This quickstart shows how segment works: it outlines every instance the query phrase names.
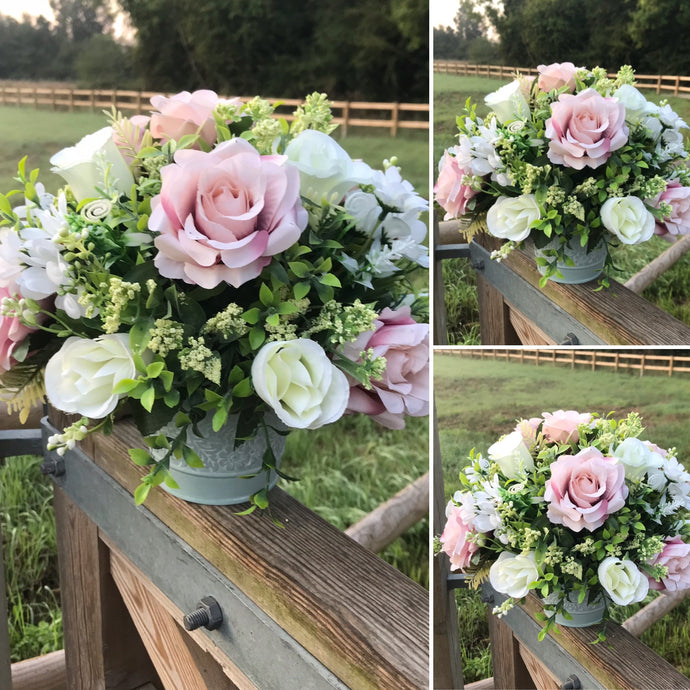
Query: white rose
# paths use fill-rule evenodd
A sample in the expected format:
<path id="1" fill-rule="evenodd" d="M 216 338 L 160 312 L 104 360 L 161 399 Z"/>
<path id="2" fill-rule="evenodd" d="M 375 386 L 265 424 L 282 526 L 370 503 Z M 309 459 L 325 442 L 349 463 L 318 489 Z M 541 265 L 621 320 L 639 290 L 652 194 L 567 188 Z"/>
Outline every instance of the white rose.
<path id="1" fill-rule="evenodd" d="M 486 105 L 494 111 L 501 123 L 505 123 L 511 120 L 520 119 L 526 119 L 529 115 L 529 106 L 522 92 L 520 80 L 515 80 L 498 89 L 498 90 L 487 95 L 484 100 Z"/>
<path id="2" fill-rule="evenodd" d="M 53 405 L 64 412 L 81 414 L 95 420 L 104 417 L 114 410 L 121 396 L 113 394 L 113 389 L 117 383 L 124 379 L 137 377 L 136 370 L 129 345 L 129 334 L 118 333 L 99 336 L 94 340 L 86 339 L 73 336 L 66 340 L 59 351 L 48 361 L 45 371 L 45 387 L 47 396 Z"/>
<path id="3" fill-rule="evenodd" d="M 523 555 L 518 555 L 503 551 L 492 565 L 490 569 L 489 579 L 494 589 L 515 599 L 520 599 L 528 594 L 530 584 L 538 580 L 539 576 L 535 563 L 535 557 L 533 552 Z"/>
<path id="4" fill-rule="evenodd" d="M 347 195 L 344 202 L 344 208 L 355 220 L 358 229 L 368 234 L 372 233 L 378 224 L 382 209 L 378 202 L 376 195 L 357 189 Z"/>
<path id="5" fill-rule="evenodd" d="M 128 193 L 134 181 L 132 173 L 113 140 L 113 127 L 106 127 L 81 139 L 75 146 L 66 148 L 53 155 L 49 162 L 54 166 L 50 169 L 65 179 L 78 201 L 88 198 L 101 196 L 96 187 L 105 191 L 106 172 L 109 186 L 121 194 Z"/>
<path id="6" fill-rule="evenodd" d="M 361 161 L 353 161 L 347 153 L 334 139 L 322 132 L 314 130 L 304 130 L 288 144 L 285 153 L 290 163 L 300 171 L 300 191 L 303 196 L 318 204 L 325 200 L 330 203 L 339 202 L 347 192 L 351 190 L 358 184 L 365 184 L 371 181 L 372 171 L 370 167 Z"/>
<path id="7" fill-rule="evenodd" d="M 518 430 L 507 435 L 500 440 L 488 448 L 488 457 L 499 465 L 504 475 L 509 478 L 515 479 L 523 475 L 526 471 L 530 471 L 534 470 L 534 463 L 531 455 L 527 447 L 524 442 L 522 435 Z"/>
<path id="8" fill-rule="evenodd" d="M 308 339 L 270 342 L 262 347 L 252 364 L 251 372 L 253 385 L 258 395 L 271 406 L 281 421 L 290 427 L 314 429 L 337 420 L 342 416 L 349 400 L 349 384 L 345 374 L 332 364 L 322 347 L 317 343 Z"/>
<path id="9" fill-rule="evenodd" d="M 649 582 L 646 576 L 640 572 L 633 562 L 629 560 L 622 560 L 612 556 L 604 559 L 598 567 L 598 577 L 601 585 L 616 604 L 623 605 L 642 601 L 648 593 Z"/>
<path id="10" fill-rule="evenodd" d="M 534 194 L 527 194 L 516 197 L 499 197 L 487 214 L 487 225 L 490 233 L 497 237 L 518 242 L 529 237 L 531 224 L 542 216 Z"/>
<path id="11" fill-rule="evenodd" d="M 642 124 L 648 131 L 649 138 L 656 139 L 661 132 L 662 126 L 658 116 L 659 108 L 654 104 L 648 101 L 639 90 L 633 86 L 628 84 L 624 84 L 612 94 L 625 106 L 626 120 L 632 124 Z"/>
<path id="12" fill-rule="evenodd" d="M 605 201 L 601 208 L 600 214 L 603 224 L 610 232 L 618 237 L 622 243 L 630 245 L 637 244 L 648 240 L 654 235 L 655 221 L 654 216 L 647 210 L 642 200 L 637 197 L 631 196 L 627 197 L 613 197 Z"/>
<path id="13" fill-rule="evenodd" d="M 615 457 L 624 465 L 626 478 L 634 480 L 641 478 L 646 472 L 652 469 L 660 467 L 662 459 L 660 455 L 651 451 L 643 442 L 636 438 L 627 438 L 613 451 L 612 456 Z"/>

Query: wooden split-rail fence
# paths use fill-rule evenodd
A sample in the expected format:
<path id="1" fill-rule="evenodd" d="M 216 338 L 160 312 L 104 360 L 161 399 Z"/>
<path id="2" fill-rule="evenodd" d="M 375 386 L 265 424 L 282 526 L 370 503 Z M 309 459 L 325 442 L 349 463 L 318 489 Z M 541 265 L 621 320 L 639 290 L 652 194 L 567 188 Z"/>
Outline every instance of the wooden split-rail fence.
<path id="1" fill-rule="evenodd" d="M 537 68 L 533 68 L 499 65 L 475 64 L 460 61 L 444 60 L 434 60 L 433 67 L 434 72 L 468 76 L 480 76 L 499 79 L 512 79 L 518 72 L 523 75 L 534 76 L 538 75 Z M 690 76 L 669 75 L 661 74 L 656 75 L 635 73 L 635 78 L 638 88 L 654 90 L 659 95 L 662 91 L 671 92 L 675 97 L 690 92 Z M 609 73 L 608 77 L 615 78 L 616 73 Z"/>
<path id="2" fill-rule="evenodd" d="M 29 85 L 0 82 L 0 105 L 10 105 L 69 110 L 86 110 L 97 111 L 114 107 L 124 113 L 145 113 L 151 108 L 150 98 L 160 92 L 152 92 L 112 89 L 81 89 L 50 86 Z M 428 130 L 429 105 L 424 103 L 397 102 L 393 103 L 337 100 L 331 102 L 334 115 L 333 121 L 340 124 L 342 136 L 346 136 L 350 127 L 380 128 L 387 129 L 393 137 L 402 129 Z M 276 106 L 276 115 L 291 120 L 294 109 L 303 103 L 303 99 L 279 98 L 266 98 Z"/>
<path id="3" fill-rule="evenodd" d="M 690 327 L 663 311 L 628 288 L 611 279 L 609 287 L 598 289 L 596 282 L 577 285 L 564 285 L 549 281 L 543 288 L 539 287 L 541 277 L 532 254 L 527 251 L 514 250 L 505 260 L 498 262 L 491 259 L 491 252 L 500 246 L 501 241 L 488 235 L 484 221 L 476 220 L 477 233 L 469 244 L 463 242 L 462 230 L 459 221 L 434 222 L 434 303 L 434 344 L 447 345 L 447 321 L 442 270 L 442 261 L 449 258 L 466 257 L 476 272 L 481 345 L 574 345 L 677 346 L 690 344 Z"/>
<path id="4" fill-rule="evenodd" d="M 557 366 L 592 370 L 628 371 L 637 373 L 641 376 L 648 375 L 660 375 L 673 376 L 690 375 L 690 357 L 679 354 L 669 355 L 655 354 L 653 349 L 640 352 L 631 352 L 623 350 L 584 350 L 579 348 L 561 349 L 554 348 L 544 349 L 520 348 L 507 349 L 462 347 L 446 348 L 440 347 L 435 349 L 435 354 L 451 355 L 484 360 L 489 359 L 548 366 Z"/>
<path id="5" fill-rule="evenodd" d="M 0 456 L 30 453 L 44 454 L 43 470 L 53 478 L 65 650 L 10 666 L 6 617 L 0 607 L 0 688 L 19 690 L 92 690 L 96 688 L 155 690 L 224 690 L 352 688 L 424 688 L 429 684 L 428 592 L 367 549 L 320 518 L 278 488 L 272 491 L 271 512 L 282 528 L 263 515 L 237 516 L 232 507 L 202 506 L 185 502 L 162 491 L 151 492 L 145 506 L 135 507 L 132 495 L 143 474 L 129 459 L 127 448 L 143 447 L 143 440 L 130 420 L 119 422 L 111 436 L 93 435 L 63 457 L 45 450 L 46 438 L 68 422 L 65 416 L 52 409 L 38 431 L 0 431 Z M 220 627 L 210 630 L 189 625 L 189 615 L 208 602 L 213 596 L 223 613 Z M 4 588 L 0 558 L 0 605 L 4 605 Z"/>

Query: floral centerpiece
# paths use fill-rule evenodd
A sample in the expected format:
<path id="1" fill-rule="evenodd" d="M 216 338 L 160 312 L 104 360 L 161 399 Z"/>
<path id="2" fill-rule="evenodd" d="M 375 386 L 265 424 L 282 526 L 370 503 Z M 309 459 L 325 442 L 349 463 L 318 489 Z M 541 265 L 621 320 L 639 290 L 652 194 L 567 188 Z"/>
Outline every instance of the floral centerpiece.
<path id="1" fill-rule="evenodd" d="M 676 457 L 675 449 L 664 449 L 642 438 L 643 424 L 637 412 L 620 419 L 562 410 L 519 421 L 514 430 L 489 447 L 486 457 L 473 451 L 460 477 L 461 486 L 447 506 L 447 520 L 439 545 L 450 559 L 451 569 L 468 573 L 475 588 L 488 576 L 493 588 L 509 597 L 493 611 L 500 616 L 530 592 L 545 599 L 547 616 L 541 639 L 557 621 L 568 625 L 570 604 L 601 602 L 601 616 L 608 617 L 609 602 L 625 605 L 642 601 L 650 589 L 673 591 L 690 587 L 690 475 Z"/>
<path id="2" fill-rule="evenodd" d="M 484 99 L 491 112 L 482 119 L 468 99 L 464 114 L 457 118 L 460 142 L 443 154 L 434 198 L 446 212 L 445 220 L 485 214 L 489 234 L 507 241 L 491 257 L 500 260 L 529 238 L 537 249 L 536 260 L 544 278 L 564 282 L 562 268 L 573 265 L 573 256 L 579 252 L 590 260 L 598 254 L 601 269 L 611 265 L 609 244 L 633 245 L 649 240 L 655 233 L 672 240 L 690 231 L 690 179 L 682 130 L 688 126 L 667 104 L 654 105 L 635 88 L 633 70 L 625 65 L 612 80 L 601 67 L 590 70 L 565 63 L 538 66 L 538 77 L 519 76 Z"/>
<path id="3" fill-rule="evenodd" d="M 46 393 L 53 407 L 82 417 L 48 442 L 60 454 L 94 430 L 111 430 L 115 414 L 126 404 L 151 451 L 132 449 L 131 460 L 150 469 L 134 497 L 141 503 L 154 485 L 176 486 L 168 468 L 173 457 L 195 467 L 203 462 L 186 440 L 205 416 L 217 432 L 232 418 L 237 420 L 236 447 L 273 427 L 279 435 L 296 428 L 316 429 L 349 413 L 366 413 L 388 428 L 403 428 L 405 415 L 422 416 L 428 414 L 428 307 L 414 289 L 412 273 L 428 265 L 425 225 L 419 217 L 429 206 L 402 177 L 393 159 L 379 171 L 350 157 L 330 135 L 335 128 L 326 96 L 314 93 L 297 109 L 291 124 L 274 116 L 274 107 L 265 100 L 220 99 L 212 90 L 152 97 L 152 114 L 125 118 L 113 111 L 111 124 L 52 157 L 53 169 L 68 183 L 56 196 L 48 193 L 21 161 L 17 178 L 22 188 L 0 196 L 0 396 L 23 415 Z M 267 477 L 278 465 L 269 444 L 261 466 Z M 252 496 L 250 510 L 268 505 L 266 485 Z"/>

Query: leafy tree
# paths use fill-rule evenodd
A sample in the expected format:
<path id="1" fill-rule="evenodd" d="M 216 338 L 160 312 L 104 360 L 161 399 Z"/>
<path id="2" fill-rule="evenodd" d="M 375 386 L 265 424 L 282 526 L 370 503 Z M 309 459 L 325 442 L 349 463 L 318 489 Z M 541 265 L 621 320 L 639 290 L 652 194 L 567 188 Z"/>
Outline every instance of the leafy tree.
<path id="1" fill-rule="evenodd" d="M 114 40 L 112 36 L 105 34 L 94 34 L 91 38 L 84 42 L 76 58 L 75 65 L 76 75 L 79 85 L 84 88 L 96 88 L 109 89 L 126 87 L 132 80 L 131 58 L 128 49 Z"/>

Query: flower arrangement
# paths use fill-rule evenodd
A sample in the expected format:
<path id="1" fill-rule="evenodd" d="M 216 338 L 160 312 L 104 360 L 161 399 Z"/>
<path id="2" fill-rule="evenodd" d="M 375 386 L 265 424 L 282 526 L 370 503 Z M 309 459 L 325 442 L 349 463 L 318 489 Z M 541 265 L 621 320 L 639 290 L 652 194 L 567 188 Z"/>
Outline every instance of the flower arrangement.
<path id="1" fill-rule="evenodd" d="M 266 413 L 272 411 L 286 429 L 322 427 L 351 412 L 365 413 L 388 428 L 404 428 L 404 415 L 428 415 L 428 306 L 413 287 L 414 272 L 428 264 L 425 223 L 419 218 L 429 205 L 401 175 L 394 159 L 379 170 L 352 159 L 329 134 L 335 129 L 326 95 L 314 93 L 297 109 L 291 124 L 274 116 L 274 108 L 265 100 L 220 99 L 212 90 L 152 97 L 152 114 L 125 118 L 113 111 L 110 125 L 52 156 L 51 163 L 68 184 L 54 197 L 20 161 L 17 179 L 22 188 L 0 196 L 0 397 L 23 416 L 46 393 L 53 407 L 82 417 L 48 442 L 60 454 L 94 430 L 110 431 L 116 413 L 126 404 L 152 452 L 132 449 L 133 461 L 150 469 L 134 496 L 139 503 L 160 483 L 175 487 L 168 468 L 172 456 L 197 466 L 202 461 L 187 444 L 187 431 L 210 414 L 215 432 L 238 414 L 237 444 L 266 431 Z M 250 510 L 268 503 L 265 489 L 252 496 Z M 277 465 L 269 445 L 263 468 L 267 473 Z M 23 204 L 13 206 L 10 198 L 24 194 Z"/>
<path id="2" fill-rule="evenodd" d="M 690 587 L 690 475 L 676 457 L 675 449 L 663 449 L 640 437 L 643 431 L 641 416 L 633 412 L 623 419 L 560 410 L 535 418 L 519 420 L 514 430 L 488 448 L 487 458 L 472 451 L 468 465 L 460 475 L 461 490 L 456 492 L 446 508 L 447 522 L 440 538 L 440 548 L 450 557 L 451 569 L 468 573 L 475 588 L 488 576 L 493 588 L 509 597 L 493 612 L 501 616 L 530 592 L 546 599 L 546 624 L 540 633 L 541 640 L 556 623 L 554 613 L 568 620 L 567 601 L 593 602 L 603 597 L 607 618 L 609 601 L 624 605 L 642 601 L 650 589 L 673 591 Z"/>
<path id="3" fill-rule="evenodd" d="M 487 232 L 507 242 L 491 256 L 499 261 L 529 238 L 538 250 L 536 261 L 543 276 L 542 287 L 549 278 L 562 278 L 557 264 L 573 265 L 569 255 L 577 251 L 602 253 L 602 266 L 610 267 L 609 243 L 632 245 L 646 241 L 656 234 L 672 240 L 690 231 L 690 179 L 682 130 L 688 126 L 666 103 L 652 104 L 635 88 L 633 69 L 624 65 L 612 80 L 602 68 L 585 69 L 568 62 L 538 66 L 538 77 L 520 76 L 484 98 L 491 111 L 483 120 L 468 99 L 464 114 L 457 118 L 460 142 L 442 155 L 434 198 L 446 212 L 445 220 L 486 213 Z"/>

